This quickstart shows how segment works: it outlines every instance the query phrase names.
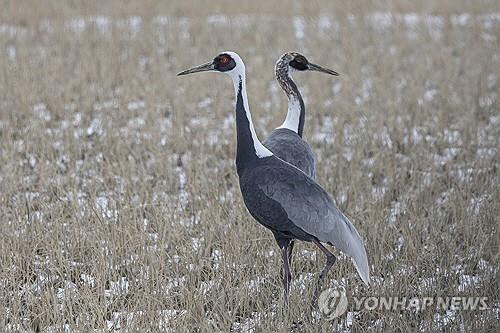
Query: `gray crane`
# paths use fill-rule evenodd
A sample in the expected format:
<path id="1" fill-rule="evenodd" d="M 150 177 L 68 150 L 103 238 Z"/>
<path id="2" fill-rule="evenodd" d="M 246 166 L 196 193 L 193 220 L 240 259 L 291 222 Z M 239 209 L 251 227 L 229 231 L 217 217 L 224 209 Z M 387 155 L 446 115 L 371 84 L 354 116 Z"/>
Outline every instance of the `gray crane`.
<path id="1" fill-rule="evenodd" d="M 332 75 L 340 75 L 334 71 L 309 62 L 304 56 L 296 52 L 288 52 L 280 56 L 275 66 L 275 73 L 276 79 L 288 98 L 288 109 L 286 117 L 284 121 L 280 126 L 273 130 L 269 137 L 262 143 L 278 157 L 295 166 L 314 179 L 316 174 L 314 157 L 310 148 L 306 141 L 302 140 L 305 121 L 305 106 L 301 95 L 292 77 L 293 71 L 316 71 L 326 73 Z"/>
<path id="2" fill-rule="evenodd" d="M 263 142 L 264 146 L 271 150 L 276 156 L 300 169 L 311 178 L 315 179 L 316 172 L 315 167 L 315 161 L 311 149 L 305 140 L 303 140 L 303 131 L 305 123 L 305 106 L 301 95 L 295 83 L 292 78 L 292 73 L 296 71 L 316 71 L 326 73 L 332 75 L 338 75 L 337 72 L 309 62 L 306 57 L 296 52 L 287 52 L 280 56 L 275 66 L 275 76 L 280 86 L 287 96 L 288 100 L 288 109 L 286 117 L 284 121 L 280 126 L 273 130 L 267 139 Z M 285 245 L 288 259 L 288 265 L 291 265 L 292 254 L 295 241 L 291 240 Z M 286 295 L 288 292 L 291 276 L 286 276 L 283 280 Z"/>
<path id="3" fill-rule="evenodd" d="M 362 280 L 368 285 L 370 280 L 368 260 L 362 239 L 354 226 L 336 206 L 326 191 L 311 178 L 299 169 L 277 157 L 259 141 L 254 128 L 248 104 L 246 89 L 245 66 L 238 53 L 227 51 L 219 54 L 211 62 L 177 73 L 183 75 L 206 71 L 217 71 L 229 75 L 232 79 L 236 97 L 236 129 L 237 139 L 236 166 L 240 187 L 244 202 L 250 214 L 262 225 L 271 230 L 280 249 L 283 260 L 283 280 L 285 287 L 285 303 L 287 303 L 290 271 L 286 244 L 295 239 L 314 243 L 327 257 L 326 263 L 319 276 L 310 306 L 315 307 L 326 275 L 337 259 L 322 243 L 333 245 L 352 258 L 354 264 Z"/>

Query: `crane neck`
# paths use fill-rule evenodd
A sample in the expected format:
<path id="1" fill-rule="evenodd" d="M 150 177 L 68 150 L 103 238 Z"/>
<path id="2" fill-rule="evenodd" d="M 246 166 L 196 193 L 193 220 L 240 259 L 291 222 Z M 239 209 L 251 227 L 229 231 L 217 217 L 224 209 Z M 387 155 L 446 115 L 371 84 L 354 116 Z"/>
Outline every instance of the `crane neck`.
<path id="1" fill-rule="evenodd" d="M 286 65 L 278 63 L 275 70 L 276 78 L 281 87 L 287 96 L 288 100 L 288 109 L 285 121 L 277 128 L 287 128 L 297 133 L 302 138 L 305 120 L 305 106 L 301 95 L 297 87 L 290 74 L 290 68 L 288 64 Z"/>
<path id="2" fill-rule="evenodd" d="M 244 73 L 239 73 L 232 76 L 236 99 L 236 105 L 235 109 L 236 115 L 237 143 L 237 147 L 236 162 L 238 173 L 250 162 L 255 159 L 268 157 L 273 155 L 271 151 L 266 148 L 259 140 L 256 134 L 249 109 L 248 100 L 246 90 L 246 82 Z"/>

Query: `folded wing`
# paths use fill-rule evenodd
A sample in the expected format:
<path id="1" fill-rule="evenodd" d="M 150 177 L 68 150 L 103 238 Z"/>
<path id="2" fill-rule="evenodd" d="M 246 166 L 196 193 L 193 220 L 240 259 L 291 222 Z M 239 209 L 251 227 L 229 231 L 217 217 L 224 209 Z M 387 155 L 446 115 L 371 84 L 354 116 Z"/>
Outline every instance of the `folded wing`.
<path id="1" fill-rule="evenodd" d="M 312 179 L 296 168 L 288 164 L 278 168 L 268 168 L 265 172 L 265 176 L 258 180 L 258 187 L 270 198 L 279 203 L 286 212 L 289 218 L 295 225 L 322 242 L 331 244 L 352 258 L 359 274 L 365 283 L 369 284 L 370 279 L 367 255 L 362 239 L 354 226 L 348 219 L 336 206 L 325 190 Z"/>

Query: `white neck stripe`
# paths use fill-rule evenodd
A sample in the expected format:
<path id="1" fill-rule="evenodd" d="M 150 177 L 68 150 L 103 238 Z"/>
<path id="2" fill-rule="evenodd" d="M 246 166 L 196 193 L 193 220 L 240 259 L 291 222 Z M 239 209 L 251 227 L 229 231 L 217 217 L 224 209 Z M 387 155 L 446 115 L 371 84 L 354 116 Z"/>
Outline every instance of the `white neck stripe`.
<path id="1" fill-rule="evenodd" d="M 231 75 L 235 91 L 235 95 L 237 96 L 239 89 L 240 81 L 241 83 L 241 91 L 243 103 L 248 121 L 254 147 L 257 157 L 261 158 L 268 157 L 274 154 L 262 144 L 258 138 L 255 131 L 252 120 L 251 114 L 249 110 L 248 100 L 246 90 L 245 74 L 240 71 L 236 70 L 241 66 L 237 66 L 231 71 L 235 71 L 237 75 Z"/>
<path id="2" fill-rule="evenodd" d="M 278 128 L 285 128 L 293 131 L 297 133 L 298 133 L 299 121 L 300 123 L 301 106 L 299 101 L 297 97 L 293 95 L 289 95 L 288 107 L 288 111 L 286 117 L 284 121 Z"/>

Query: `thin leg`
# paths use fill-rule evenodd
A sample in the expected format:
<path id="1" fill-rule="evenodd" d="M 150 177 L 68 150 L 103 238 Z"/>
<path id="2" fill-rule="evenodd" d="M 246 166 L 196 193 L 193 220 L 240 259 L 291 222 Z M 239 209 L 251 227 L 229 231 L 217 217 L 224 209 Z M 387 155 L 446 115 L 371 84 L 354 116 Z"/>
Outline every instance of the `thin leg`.
<path id="1" fill-rule="evenodd" d="M 288 245 L 288 257 L 289 267 L 291 267 L 292 255 L 292 253 L 295 242 L 294 240 L 291 240 Z"/>
<path id="2" fill-rule="evenodd" d="M 317 304 L 318 297 L 324 281 L 324 279 L 328 272 L 336 261 L 336 257 L 326 248 L 317 240 L 315 239 L 314 238 L 313 243 L 317 245 L 323 253 L 325 253 L 327 260 L 325 265 L 319 276 L 313 297 L 311 303 L 311 308 L 315 308 Z"/>
<path id="3" fill-rule="evenodd" d="M 285 306 L 289 305 L 288 304 L 288 299 L 291 277 L 290 269 L 289 248 L 289 243 L 285 245 L 283 245 L 280 249 L 283 261 L 282 278 L 284 289 L 284 296 Z"/>

